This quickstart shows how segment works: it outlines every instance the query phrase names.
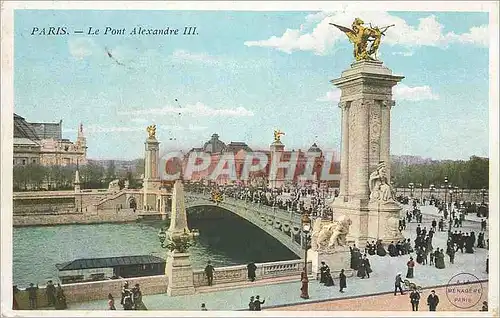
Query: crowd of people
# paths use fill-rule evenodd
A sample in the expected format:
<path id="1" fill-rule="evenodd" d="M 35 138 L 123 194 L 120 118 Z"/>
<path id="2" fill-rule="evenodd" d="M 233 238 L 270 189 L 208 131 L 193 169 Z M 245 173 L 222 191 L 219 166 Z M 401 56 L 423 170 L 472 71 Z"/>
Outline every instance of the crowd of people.
<path id="1" fill-rule="evenodd" d="M 122 288 L 121 293 L 121 299 L 120 303 L 124 310 L 148 310 L 142 300 L 142 292 L 139 284 L 135 284 L 134 288 L 129 288 L 128 282 L 125 282 Z M 114 298 L 110 292 L 108 295 L 108 310 L 116 310 L 114 302 Z"/>
<path id="2" fill-rule="evenodd" d="M 301 214 L 306 213 L 314 217 L 318 216 L 326 218 L 334 214 L 329 204 L 338 194 L 338 190 L 329 189 L 309 184 L 304 184 L 292 183 L 280 188 L 256 187 L 251 187 L 240 185 L 206 185 L 199 183 L 185 183 L 185 190 L 197 193 L 209 194 L 214 202 L 221 202 L 226 198 L 232 198 L 276 208 Z"/>
<path id="3" fill-rule="evenodd" d="M 66 297 L 62 288 L 59 282 L 56 287 L 50 279 L 45 288 L 45 295 L 47 302 L 47 307 L 52 307 L 57 310 L 63 310 L 67 308 Z M 39 308 L 39 301 L 38 299 L 40 287 L 30 282 L 29 286 L 24 290 L 28 293 L 29 307 L 30 310 L 35 310 Z M 13 309 L 15 310 L 20 309 L 16 295 L 21 291 L 15 284 L 13 287 Z"/>

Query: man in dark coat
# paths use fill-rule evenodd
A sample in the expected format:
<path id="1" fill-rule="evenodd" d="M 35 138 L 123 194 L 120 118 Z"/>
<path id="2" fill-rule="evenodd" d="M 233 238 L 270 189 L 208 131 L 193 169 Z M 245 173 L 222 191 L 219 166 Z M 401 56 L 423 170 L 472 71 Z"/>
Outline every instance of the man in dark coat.
<path id="1" fill-rule="evenodd" d="M 388 251 L 390 256 L 393 257 L 397 256 L 396 245 L 395 247 L 394 242 L 391 242 L 388 246 Z"/>
<path id="2" fill-rule="evenodd" d="M 412 311 L 418 311 L 418 307 L 420 299 L 420 295 L 418 291 L 415 289 L 414 288 L 410 294 L 410 300 L 412 307 Z"/>
<path id="3" fill-rule="evenodd" d="M 48 304 L 48 306 L 52 306 L 55 304 L 56 296 L 56 289 L 53 283 L 52 284 L 52 280 L 49 280 L 46 286 L 46 293 Z"/>
<path id="4" fill-rule="evenodd" d="M 403 295 L 404 295 L 401 284 L 402 282 L 401 273 L 398 273 L 395 279 L 395 286 L 394 295 L 396 295 L 398 288 L 402 296 Z"/>
<path id="5" fill-rule="evenodd" d="M 419 223 L 416 229 L 417 238 L 419 235 L 420 237 L 421 232 L 421 228 Z"/>
<path id="6" fill-rule="evenodd" d="M 33 283 L 30 283 L 30 286 L 25 290 L 28 291 L 30 308 L 31 309 L 33 310 L 37 308 L 37 294 L 38 288 L 39 290 L 38 283 L 35 287 Z"/>
<path id="7" fill-rule="evenodd" d="M 439 297 L 436 295 L 434 290 L 431 290 L 431 294 L 428 296 L 427 300 L 427 304 L 429 307 L 429 311 L 436 311 L 438 303 L 439 303 Z"/>
<path id="8" fill-rule="evenodd" d="M 208 281 L 208 286 L 212 286 L 213 282 L 213 275 L 215 270 L 213 266 L 212 266 L 210 261 L 209 260 L 207 265 L 204 270 Z"/>
<path id="9" fill-rule="evenodd" d="M 369 259 L 368 260 L 366 253 L 363 258 L 362 263 L 364 264 L 364 268 L 366 273 L 367 278 L 370 278 L 370 273 L 372 272 L 371 265 Z"/>
<path id="10" fill-rule="evenodd" d="M 250 298 L 249 307 L 249 311 L 253 311 L 255 310 L 254 305 L 254 296 L 251 296 Z"/>
<path id="11" fill-rule="evenodd" d="M 256 267 L 255 263 L 252 262 L 247 265 L 248 275 L 248 279 L 253 282 L 254 282 L 256 277 L 256 273 L 257 265 Z"/>
<path id="12" fill-rule="evenodd" d="M 338 290 L 342 293 L 344 292 L 343 289 L 347 287 L 346 282 L 346 275 L 344 273 L 344 269 L 341 269 L 341 271 L 339 276 L 339 280 L 340 290 Z"/>
<path id="13" fill-rule="evenodd" d="M 261 301 L 260 302 L 260 297 L 261 296 L 257 295 L 254 301 L 254 311 L 261 311 L 261 305 L 265 303 L 265 300 Z"/>

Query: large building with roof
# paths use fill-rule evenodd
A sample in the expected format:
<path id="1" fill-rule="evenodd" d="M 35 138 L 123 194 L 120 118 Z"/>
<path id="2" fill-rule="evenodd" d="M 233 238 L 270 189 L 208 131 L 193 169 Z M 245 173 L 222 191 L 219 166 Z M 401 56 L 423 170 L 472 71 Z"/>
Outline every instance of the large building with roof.
<path id="1" fill-rule="evenodd" d="M 227 144 L 220 140 L 218 134 L 213 134 L 210 139 L 204 143 L 203 147 L 193 148 L 187 153 L 184 161 L 184 165 L 188 164 L 188 159 L 191 153 L 196 152 L 203 152 L 210 155 L 210 162 L 209 167 L 201 171 L 193 171 L 188 178 L 192 181 L 197 182 L 204 180 L 211 180 L 218 184 L 226 184 L 239 183 L 248 184 L 257 179 L 269 179 L 270 171 L 270 164 L 274 153 L 280 152 L 281 161 L 289 161 L 295 154 L 298 158 L 293 181 L 301 183 L 306 181 L 300 180 L 306 169 L 309 153 L 320 153 L 314 161 L 312 172 L 316 177 L 312 182 L 320 182 L 321 173 L 323 172 L 323 166 L 327 165 L 330 167 L 329 171 L 335 170 L 337 165 L 324 156 L 323 152 L 316 143 L 313 143 L 307 152 L 300 150 L 285 150 L 284 145 L 280 143 L 277 152 L 273 144 L 269 150 L 258 150 L 258 152 L 263 153 L 268 157 L 268 163 L 261 171 L 251 172 L 248 180 L 241 180 L 243 169 L 248 154 L 253 150 L 244 142 L 231 142 Z M 226 160 L 233 157 L 236 176 L 222 175 L 218 175 L 216 179 L 212 180 L 211 176 L 213 172 L 217 170 L 221 159 Z M 280 186 L 284 184 L 285 174 L 284 169 L 278 170 L 275 182 L 269 181 L 271 186 Z M 329 182 L 329 184 L 338 186 L 338 181 Z M 234 156 L 224 156 L 230 153 Z M 229 167 L 226 162 L 224 168 Z"/>
<path id="2" fill-rule="evenodd" d="M 47 166 L 57 165 L 64 166 L 68 165 L 87 164 L 87 150 L 86 139 L 83 133 L 83 125 L 79 126 L 77 139 L 74 143 L 68 139 L 62 138 L 62 120 L 57 123 L 45 123 L 41 122 L 33 123 L 27 122 L 26 119 L 14 113 L 14 131 L 13 164 L 18 165 L 39 164 Z"/>

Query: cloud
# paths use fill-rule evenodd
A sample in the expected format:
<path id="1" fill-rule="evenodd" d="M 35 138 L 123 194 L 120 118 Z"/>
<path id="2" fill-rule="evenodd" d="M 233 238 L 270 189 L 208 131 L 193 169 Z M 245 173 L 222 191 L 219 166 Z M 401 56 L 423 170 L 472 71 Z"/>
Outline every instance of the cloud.
<path id="1" fill-rule="evenodd" d="M 393 90 L 393 99 L 397 101 L 400 100 L 412 101 L 433 100 L 438 100 L 439 96 L 433 93 L 431 87 L 427 86 L 422 86 L 410 87 L 404 84 L 398 84 Z"/>
<path id="2" fill-rule="evenodd" d="M 438 100 L 439 98 L 438 94 L 433 93 L 431 87 L 427 86 L 419 86 L 411 87 L 404 84 L 398 84 L 393 90 L 393 99 L 397 101 L 411 101 L 434 100 Z M 339 102 L 341 95 L 341 90 L 337 88 L 334 88 L 323 96 L 317 99 L 317 101 L 326 102 Z"/>
<path id="3" fill-rule="evenodd" d="M 184 50 L 179 49 L 172 52 L 171 58 L 179 62 L 190 63 L 200 63 L 212 65 L 221 65 L 221 58 L 219 57 L 212 56 L 206 53 L 201 53 L 191 52 Z"/>
<path id="4" fill-rule="evenodd" d="M 89 126 L 84 128 L 84 134 L 114 133 L 119 132 L 119 133 L 126 132 L 140 132 L 145 131 L 145 127 L 128 127 L 124 126 L 114 127 L 92 126 Z M 186 131 L 184 130 L 193 131 L 198 131 L 207 129 L 209 127 L 202 126 L 190 125 L 186 127 L 180 126 L 161 125 L 161 123 L 157 123 L 157 129 L 163 131 L 167 130 L 174 131 Z M 71 129 L 63 129 L 63 132 L 75 132 L 78 130 L 70 128 Z"/>
<path id="5" fill-rule="evenodd" d="M 219 109 L 211 108 L 200 102 L 195 103 L 197 104 L 192 105 L 188 105 L 185 107 L 173 107 L 169 106 L 161 108 L 155 108 L 121 112 L 118 114 L 123 115 L 165 115 L 174 114 L 198 116 L 209 116 L 232 117 L 250 117 L 255 116 L 253 112 L 248 110 L 243 107 L 229 108 L 221 108 Z"/>
<path id="6" fill-rule="evenodd" d="M 92 39 L 88 38 L 73 38 L 75 39 L 70 39 L 68 42 L 69 52 L 73 57 L 80 60 L 92 55 L 93 55 L 97 48 L 98 48 L 96 44 Z"/>
<path id="7" fill-rule="evenodd" d="M 327 92 L 324 96 L 317 99 L 317 101 L 333 102 L 337 102 L 340 101 L 341 91 L 340 89 L 334 89 L 331 91 Z"/>
<path id="8" fill-rule="evenodd" d="M 385 26 L 395 24 L 395 27 L 390 28 L 386 31 L 383 43 L 390 45 L 407 47 L 411 48 L 425 46 L 431 46 L 444 48 L 453 43 L 471 44 L 483 47 L 488 47 L 489 36 L 487 25 L 472 27 L 467 33 L 457 34 L 453 32 L 443 33 L 444 26 L 438 22 L 436 16 L 432 15 L 419 19 L 418 25 L 413 26 L 408 24 L 404 19 L 391 15 L 386 12 L 366 11 L 368 12 L 322 12 L 306 16 L 306 22 L 297 29 L 288 29 L 280 36 L 273 36 L 264 40 L 247 41 L 243 44 L 249 47 L 266 47 L 275 49 L 289 54 L 295 51 L 310 51 L 317 55 L 326 55 L 330 53 L 337 42 L 348 40 L 344 33 L 329 23 L 333 23 L 350 27 L 355 17 L 363 16 L 366 22 L 373 22 L 380 26 Z M 310 24 L 314 25 L 310 31 Z"/>
<path id="9" fill-rule="evenodd" d="M 392 55 L 399 55 L 407 57 L 412 56 L 413 56 L 414 52 L 412 51 L 407 51 L 405 52 L 392 52 Z"/>

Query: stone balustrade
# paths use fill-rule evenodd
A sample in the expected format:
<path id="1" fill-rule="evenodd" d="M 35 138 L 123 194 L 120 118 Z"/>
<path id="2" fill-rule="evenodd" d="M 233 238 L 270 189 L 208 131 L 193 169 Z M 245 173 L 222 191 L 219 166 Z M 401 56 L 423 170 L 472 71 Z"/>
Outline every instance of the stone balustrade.
<path id="1" fill-rule="evenodd" d="M 132 288 L 138 282 L 144 295 L 159 294 L 166 293 L 168 281 L 167 277 L 162 275 L 120 279 L 68 284 L 62 285 L 63 290 L 68 304 L 73 303 L 107 299 L 108 294 L 111 293 L 115 299 L 115 304 L 119 306 L 122 285 L 127 281 Z M 295 260 L 261 263 L 256 263 L 257 268 L 256 273 L 256 280 L 283 277 L 297 277 L 298 281 L 305 261 L 300 260 Z M 247 269 L 247 265 L 238 265 L 234 266 L 220 267 L 215 268 L 214 281 L 214 285 L 244 282 L 248 280 Z M 15 294 L 19 309 L 29 309 L 28 292 L 22 289 Z M 207 280 L 203 270 L 194 270 L 193 275 L 195 288 L 207 286 Z M 42 308 L 47 307 L 47 299 L 45 290 L 45 286 L 39 286 L 37 293 L 37 307 Z M 308 273 L 311 273 L 312 267 L 312 263 L 308 261 Z M 103 311 L 108 308 L 102 308 Z"/>
<path id="2" fill-rule="evenodd" d="M 256 280 L 262 279 L 275 278 L 289 276 L 296 276 L 299 278 L 304 265 L 304 261 L 300 259 L 296 260 L 262 263 L 256 263 Z M 215 269 L 213 284 L 215 285 L 219 284 L 243 282 L 248 280 L 248 273 L 246 265 L 239 265 L 235 266 L 221 267 Z M 195 270 L 193 273 L 193 279 L 195 288 L 208 285 L 207 278 L 203 270 Z M 311 273 L 312 267 L 312 263 L 308 261 L 308 272 Z"/>

